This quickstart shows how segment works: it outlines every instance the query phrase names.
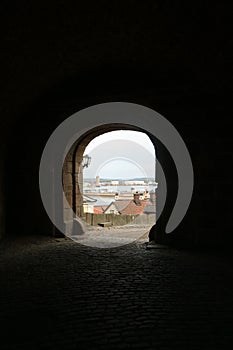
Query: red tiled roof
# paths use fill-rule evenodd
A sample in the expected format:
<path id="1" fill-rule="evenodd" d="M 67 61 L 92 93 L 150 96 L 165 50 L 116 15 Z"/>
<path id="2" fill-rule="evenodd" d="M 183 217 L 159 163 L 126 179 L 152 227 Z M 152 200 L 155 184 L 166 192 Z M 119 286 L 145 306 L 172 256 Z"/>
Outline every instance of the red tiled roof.
<path id="1" fill-rule="evenodd" d="M 132 200 L 117 200 L 119 201 L 115 201 L 114 204 L 119 213 L 123 213 L 121 212 L 128 206 L 131 201 Z"/>
<path id="2" fill-rule="evenodd" d="M 129 203 L 121 212 L 122 215 L 141 215 L 143 212 L 145 207 L 148 205 L 148 201 L 144 200 L 139 202 L 142 204 L 140 205 L 136 205 L 133 199 Z"/>
<path id="3" fill-rule="evenodd" d="M 107 207 L 108 206 L 94 206 L 94 213 L 97 214 L 102 214 Z"/>
<path id="4" fill-rule="evenodd" d="M 134 200 L 121 200 L 113 202 L 106 208 L 108 208 L 113 204 L 120 214 L 125 215 L 139 215 L 143 214 L 145 207 L 149 205 L 150 204 L 151 206 L 151 202 L 147 200 L 140 200 L 137 202 L 141 205 L 137 205 Z"/>

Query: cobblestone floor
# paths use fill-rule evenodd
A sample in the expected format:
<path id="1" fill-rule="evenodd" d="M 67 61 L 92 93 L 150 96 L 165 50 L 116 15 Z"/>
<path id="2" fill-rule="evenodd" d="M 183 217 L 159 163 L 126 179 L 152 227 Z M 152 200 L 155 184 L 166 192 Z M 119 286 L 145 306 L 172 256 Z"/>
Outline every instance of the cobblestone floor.
<path id="1" fill-rule="evenodd" d="M 233 279 L 231 265 L 226 258 L 180 251 L 163 247 L 157 249 L 145 250 L 145 243 L 140 242 L 112 249 L 99 249 L 80 245 L 68 239 L 57 239 L 33 237 L 19 240 L 3 242 L 0 251 L 0 276 L 1 296 L 0 300 L 1 326 L 1 349 L 136 349 L 228 349 L 233 347 Z"/>
<path id="2" fill-rule="evenodd" d="M 143 240 L 144 236 L 148 241 L 148 236 L 152 225 L 143 226 L 135 225 L 124 225 L 126 226 L 104 227 L 106 228 L 95 226 L 96 227 L 91 226 L 83 235 L 72 235 L 72 239 L 77 242 L 87 246 L 99 248 L 113 248 L 121 246 L 127 244 L 135 242 L 137 240 Z"/>

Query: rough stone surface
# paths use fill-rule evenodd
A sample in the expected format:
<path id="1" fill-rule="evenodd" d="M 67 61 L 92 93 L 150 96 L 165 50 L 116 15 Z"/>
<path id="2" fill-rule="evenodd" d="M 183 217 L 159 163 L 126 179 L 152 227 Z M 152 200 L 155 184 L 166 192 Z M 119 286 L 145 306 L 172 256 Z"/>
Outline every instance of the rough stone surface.
<path id="1" fill-rule="evenodd" d="M 230 261 L 224 257 L 206 256 L 202 254 L 185 252 L 167 248 L 146 250 L 145 243 L 136 243 L 113 249 L 100 249 L 83 246 L 66 238 L 57 239 L 33 237 L 12 241 L 5 241 L 0 249 L 0 276 L 1 349 L 140 349 L 229 349 L 233 344 L 232 328 L 233 324 L 233 279 Z"/>

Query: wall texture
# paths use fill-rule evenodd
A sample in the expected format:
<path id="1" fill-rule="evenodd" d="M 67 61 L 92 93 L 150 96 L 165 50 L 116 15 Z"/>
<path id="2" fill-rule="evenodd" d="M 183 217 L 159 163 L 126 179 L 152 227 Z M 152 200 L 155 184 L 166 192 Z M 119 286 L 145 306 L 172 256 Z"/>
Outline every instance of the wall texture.
<path id="1" fill-rule="evenodd" d="M 3 159 L 4 155 L 2 154 L 1 153 L 2 157 L 0 159 L 0 240 L 3 236 L 4 238 L 5 230 L 5 204 L 4 185 L 4 164 Z"/>
<path id="2" fill-rule="evenodd" d="M 56 7 L 22 1 L 14 7 L 3 1 L 1 27 L 1 93 L 0 97 L 1 129 L 1 142 L 4 147 L 1 152 L 0 201 L 0 234 L 51 234 L 52 226 L 41 203 L 38 184 L 38 173 L 40 158 L 46 141 L 56 126 L 73 113 L 85 107 L 98 103 L 113 101 L 124 101 L 142 104 L 154 109 L 171 121 L 185 141 L 192 157 L 195 175 L 195 188 L 193 200 L 185 219 L 173 235 L 177 241 L 201 248 L 229 249 L 232 245 L 232 153 L 231 118 L 229 99 L 232 84 L 231 63 L 231 17 L 226 4 L 211 2 L 179 3 L 170 4 L 166 1 L 126 2 L 122 5 L 118 2 L 98 2 L 91 5 L 78 3 L 76 10 L 57 1 Z"/>
<path id="3" fill-rule="evenodd" d="M 135 215 L 125 215 L 105 214 L 101 214 L 85 213 L 83 220 L 84 220 L 89 224 L 94 226 L 98 226 L 98 224 L 105 222 L 109 222 L 114 226 L 119 226 L 128 224 L 137 225 L 154 225 L 155 221 L 155 215 L 151 214 Z"/>

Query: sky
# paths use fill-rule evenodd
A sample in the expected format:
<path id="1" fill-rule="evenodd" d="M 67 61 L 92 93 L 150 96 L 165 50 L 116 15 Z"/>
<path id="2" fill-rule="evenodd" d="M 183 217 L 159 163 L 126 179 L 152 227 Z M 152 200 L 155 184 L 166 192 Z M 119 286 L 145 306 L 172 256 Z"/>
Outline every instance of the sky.
<path id="1" fill-rule="evenodd" d="M 153 156 L 155 153 L 154 147 L 151 141 L 147 135 L 141 132 L 134 131 L 128 130 L 118 130 L 116 131 L 108 132 L 101 135 L 93 139 L 88 145 L 85 150 L 84 155 L 89 153 L 99 145 L 100 145 L 108 141 L 117 140 L 130 140 L 137 143 L 146 148 L 146 150 L 150 152 Z"/>
<path id="2" fill-rule="evenodd" d="M 106 133 L 99 136 L 92 140 L 85 149 L 84 155 L 88 154 L 91 158 L 91 162 L 89 167 L 83 169 L 84 178 L 95 178 L 98 174 L 101 178 L 120 179 L 127 179 L 141 177 L 155 177 L 155 152 L 154 147 L 148 136 L 145 134 L 140 132 L 124 130 L 119 130 Z"/>

